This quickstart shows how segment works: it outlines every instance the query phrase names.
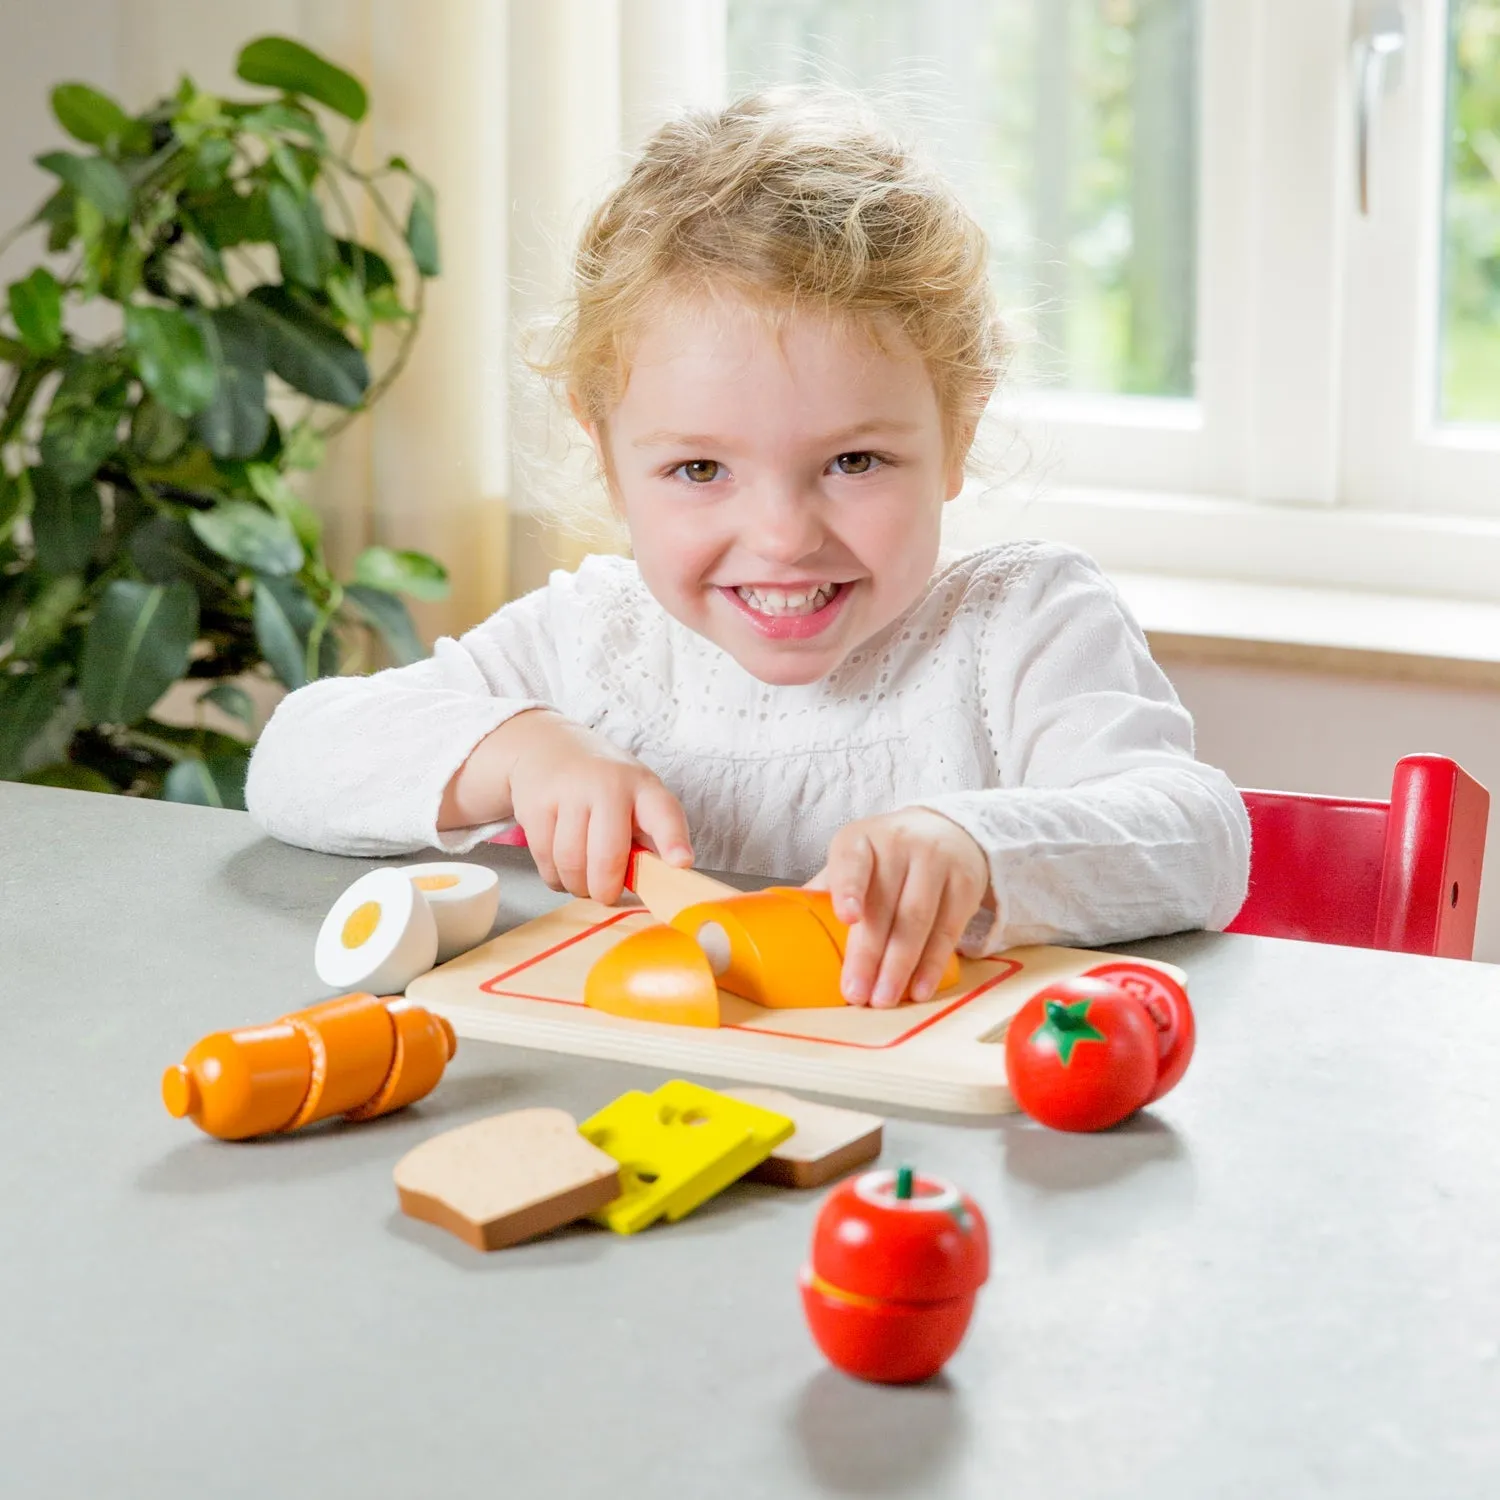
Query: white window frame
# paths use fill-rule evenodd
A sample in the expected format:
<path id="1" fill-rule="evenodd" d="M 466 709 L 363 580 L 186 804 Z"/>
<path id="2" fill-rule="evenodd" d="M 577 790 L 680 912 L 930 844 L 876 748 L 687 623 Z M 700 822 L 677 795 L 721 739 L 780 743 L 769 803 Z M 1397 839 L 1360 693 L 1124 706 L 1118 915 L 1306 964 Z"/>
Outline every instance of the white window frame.
<path id="1" fill-rule="evenodd" d="M 1023 530 L 1082 545 L 1109 568 L 1500 601 L 1500 428 L 1438 424 L 1435 397 L 1448 0 L 1404 0 L 1408 39 L 1400 85 L 1382 101 L 1374 126 L 1370 218 L 1355 210 L 1350 0 L 1202 0 L 1196 392 L 1192 399 L 1085 397 L 1061 393 L 1005 393 L 996 415 L 1024 430 L 1043 482 L 989 495 L 962 522 L 965 540 Z M 681 64 L 704 69 L 704 32 L 723 43 L 726 0 L 624 0 L 623 24 L 649 10 L 657 39 L 670 40 L 666 11 L 696 18 Z M 656 52 L 655 66 L 670 74 L 676 60 Z M 722 97 L 727 59 L 720 53 L 716 88 Z"/>

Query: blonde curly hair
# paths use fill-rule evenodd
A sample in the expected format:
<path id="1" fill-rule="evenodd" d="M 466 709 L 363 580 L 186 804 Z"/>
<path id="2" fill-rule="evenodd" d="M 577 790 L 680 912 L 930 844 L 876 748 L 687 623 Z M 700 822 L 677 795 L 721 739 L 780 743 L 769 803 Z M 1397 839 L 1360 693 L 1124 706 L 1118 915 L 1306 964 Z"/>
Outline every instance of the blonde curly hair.
<path id="1" fill-rule="evenodd" d="M 949 452 L 965 452 L 1003 369 L 1006 346 L 987 272 L 987 238 L 946 181 L 859 98 L 829 88 L 789 88 L 750 93 L 720 110 L 688 112 L 657 129 L 623 182 L 592 213 L 579 237 L 567 310 L 552 330 L 551 349 L 531 365 L 567 395 L 585 421 L 602 423 L 626 389 L 632 343 L 660 297 L 739 294 L 778 324 L 809 309 L 853 325 L 884 347 L 888 330 L 900 330 L 921 357 L 934 383 Z"/>

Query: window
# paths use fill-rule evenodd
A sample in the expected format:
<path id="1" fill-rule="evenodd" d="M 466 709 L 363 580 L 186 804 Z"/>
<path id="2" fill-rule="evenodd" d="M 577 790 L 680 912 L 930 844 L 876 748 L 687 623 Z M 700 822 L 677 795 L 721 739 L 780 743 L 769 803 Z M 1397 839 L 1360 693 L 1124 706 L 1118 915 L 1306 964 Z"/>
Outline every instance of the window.
<path id="1" fill-rule="evenodd" d="M 1038 0 L 725 0 L 725 89 L 821 77 L 902 97 L 991 233 L 997 282 L 1020 339 L 1008 403 L 1049 463 L 1048 526 L 1117 565 L 1500 598 L 1500 0 Z M 1364 98 L 1368 212 L 1359 204 L 1360 99 Z"/>

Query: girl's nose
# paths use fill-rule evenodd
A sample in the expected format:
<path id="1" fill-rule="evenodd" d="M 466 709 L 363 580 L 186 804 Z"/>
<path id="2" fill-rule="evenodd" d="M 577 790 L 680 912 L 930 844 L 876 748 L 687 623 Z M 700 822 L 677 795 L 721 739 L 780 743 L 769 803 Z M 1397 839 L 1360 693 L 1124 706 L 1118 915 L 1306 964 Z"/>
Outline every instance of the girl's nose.
<path id="1" fill-rule="evenodd" d="M 801 562 L 821 550 L 827 538 L 816 497 L 789 486 L 766 486 L 753 497 L 746 497 L 740 543 L 766 560 L 789 565 Z"/>

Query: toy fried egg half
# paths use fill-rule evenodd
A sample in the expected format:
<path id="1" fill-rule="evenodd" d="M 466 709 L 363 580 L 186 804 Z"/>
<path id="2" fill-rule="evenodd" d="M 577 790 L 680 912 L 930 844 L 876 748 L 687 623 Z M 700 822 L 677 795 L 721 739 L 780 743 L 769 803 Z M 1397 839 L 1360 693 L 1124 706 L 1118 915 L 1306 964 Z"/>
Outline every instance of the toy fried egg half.
<path id="1" fill-rule="evenodd" d="M 489 936 L 499 906 L 499 878 L 495 871 L 481 865 L 470 863 L 436 861 L 399 867 L 426 899 L 436 921 L 439 942 L 437 962 L 442 963 L 483 943 Z"/>
<path id="2" fill-rule="evenodd" d="M 370 872 L 353 883 L 334 904 L 317 935 L 314 966 L 321 981 L 337 989 L 366 991 L 379 995 L 401 993 L 411 981 L 435 966 L 438 950 L 438 930 L 431 906 L 404 868 L 384 868 Z"/>

